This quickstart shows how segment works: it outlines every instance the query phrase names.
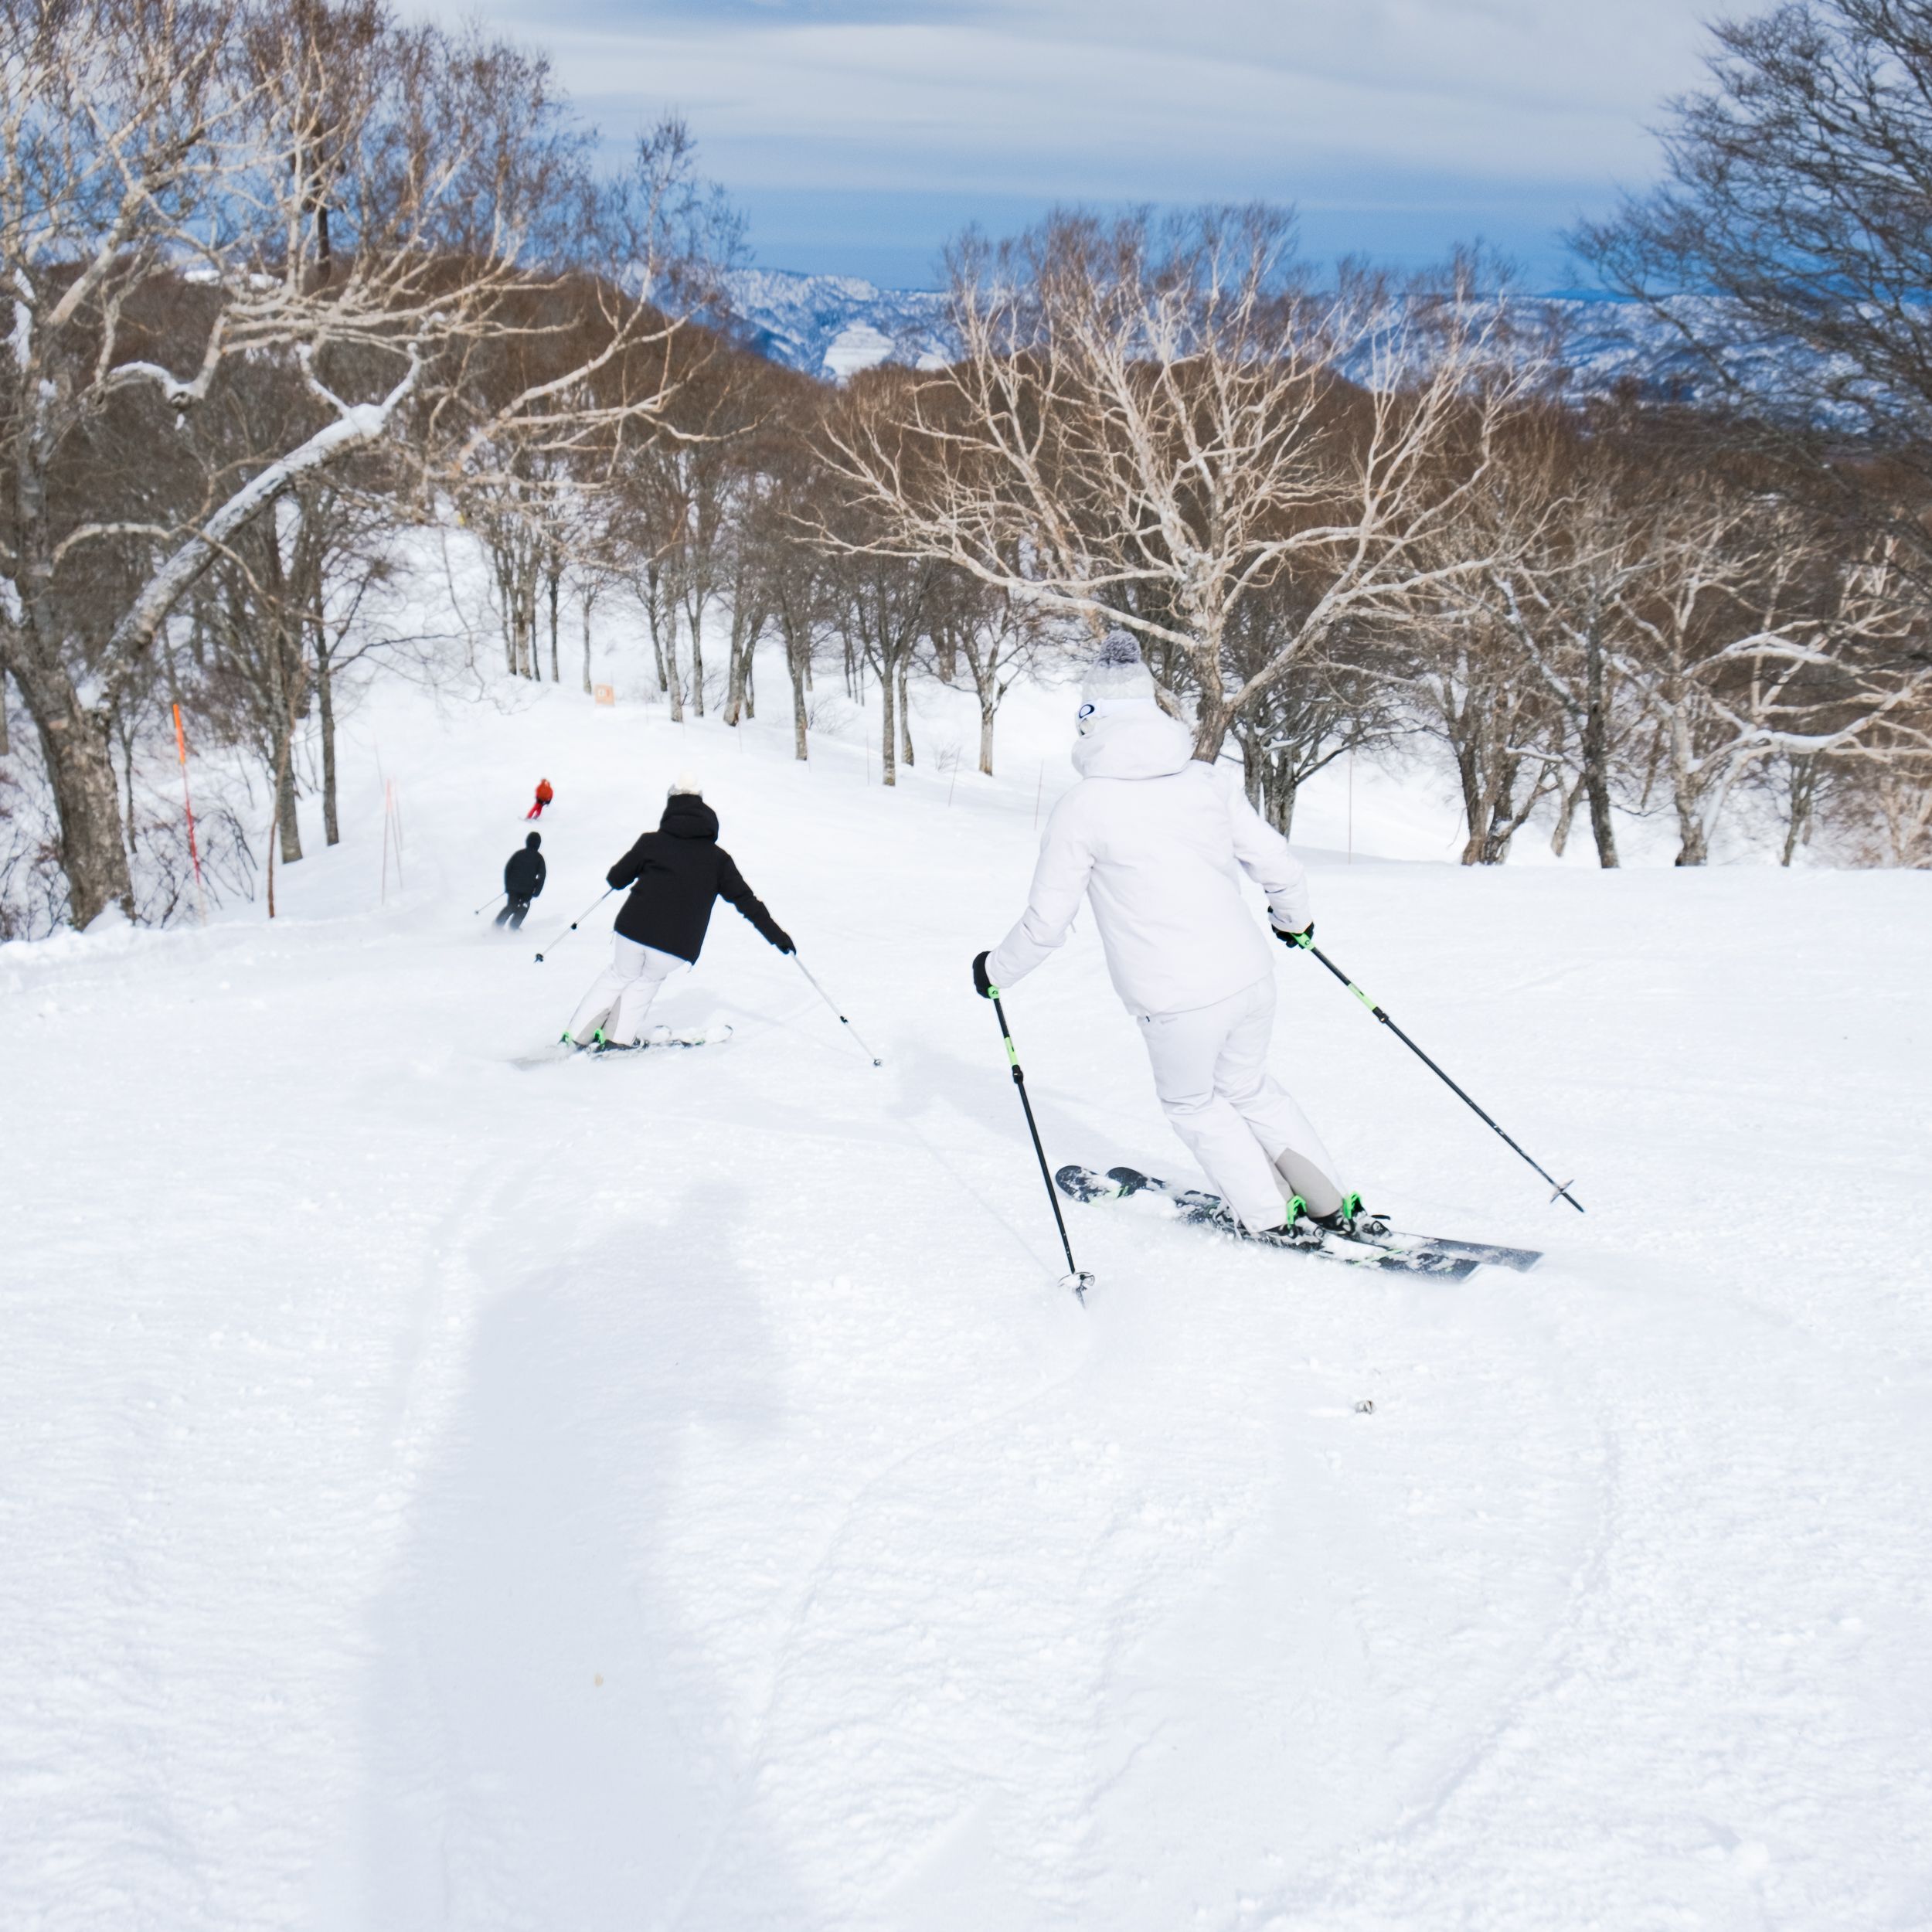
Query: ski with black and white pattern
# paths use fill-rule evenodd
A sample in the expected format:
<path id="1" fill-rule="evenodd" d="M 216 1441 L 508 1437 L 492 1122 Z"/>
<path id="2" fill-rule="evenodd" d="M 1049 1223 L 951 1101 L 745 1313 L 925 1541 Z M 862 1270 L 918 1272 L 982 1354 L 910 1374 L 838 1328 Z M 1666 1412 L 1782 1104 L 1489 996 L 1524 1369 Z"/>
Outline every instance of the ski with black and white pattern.
<path id="1" fill-rule="evenodd" d="M 580 1058 L 600 1059 L 651 1052 L 684 1050 L 724 1044 L 732 1038 L 733 1029 L 727 1023 L 713 1029 L 624 1045 L 604 1041 L 580 1046 L 566 1038 L 545 1053 L 512 1060 L 512 1065 L 526 1071 Z"/>
<path id="2" fill-rule="evenodd" d="M 1253 1245 L 1281 1249 L 1374 1271 L 1420 1274 L 1437 1279 L 1460 1280 L 1472 1274 L 1482 1262 L 1471 1255 L 1441 1251 L 1423 1242 L 1397 1247 L 1321 1230 L 1318 1239 L 1293 1240 L 1246 1230 L 1219 1197 L 1202 1191 L 1181 1189 L 1131 1168 L 1117 1168 L 1104 1175 L 1074 1165 L 1061 1168 L 1054 1177 L 1060 1191 L 1074 1200 L 1090 1202 L 1125 1198 L 1134 1193 L 1151 1193 L 1170 1201 L 1178 1211 L 1177 1217 Z"/>
<path id="3" fill-rule="evenodd" d="M 1519 1272 L 1529 1272 L 1543 1258 L 1541 1251 L 1384 1228 L 1380 1233 L 1357 1233 L 1350 1240 L 1398 1253 L 1422 1252 L 1466 1257 L 1475 1264 L 1500 1267 Z M 1202 1218 L 1212 1218 L 1216 1210 L 1226 1212 L 1220 1199 L 1201 1191 L 1183 1189 L 1170 1182 L 1124 1166 L 1110 1169 L 1106 1178 L 1118 1182 L 1124 1194 L 1145 1191 L 1183 1204 L 1185 1211 L 1199 1207 Z"/>

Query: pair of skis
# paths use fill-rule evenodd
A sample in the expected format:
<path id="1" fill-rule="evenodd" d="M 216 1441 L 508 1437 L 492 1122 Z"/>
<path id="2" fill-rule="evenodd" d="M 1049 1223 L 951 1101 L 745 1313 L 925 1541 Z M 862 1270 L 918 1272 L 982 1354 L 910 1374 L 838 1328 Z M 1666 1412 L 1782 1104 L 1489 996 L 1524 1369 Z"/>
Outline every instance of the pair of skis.
<path id="1" fill-rule="evenodd" d="M 526 1070 L 583 1057 L 600 1059 L 654 1051 L 682 1050 L 724 1044 L 732 1038 L 733 1029 L 727 1023 L 718 1026 L 675 1033 L 665 1028 L 657 1029 L 651 1036 L 635 1043 L 621 1043 L 600 1039 L 580 1046 L 567 1036 L 546 1052 L 516 1060 L 512 1064 Z"/>
<path id="2" fill-rule="evenodd" d="M 1203 1191 L 1187 1189 L 1125 1166 L 1114 1167 L 1104 1174 L 1073 1164 L 1058 1169 L 1053 1178 L 1060 1191 L 1074 1201 L 1089 1203 L 1119 1200 L 1141 1193 L 1171 1203 L 1178 1220 L 1204 1226 L 1242 1240 L 1382 1271 L 1416 1273 L 1445 1279 L 1462 1279 L 1485 1264 L 1526 1273 L 1542 1258 L 1539 1251 L 1393 1230 L 1372 1216 L 1362 1216 L 1349 1231 L 1327 1230 L 1305 1222 L 1292 1234 L 1247 1231 L 1221 1198 Z"/>

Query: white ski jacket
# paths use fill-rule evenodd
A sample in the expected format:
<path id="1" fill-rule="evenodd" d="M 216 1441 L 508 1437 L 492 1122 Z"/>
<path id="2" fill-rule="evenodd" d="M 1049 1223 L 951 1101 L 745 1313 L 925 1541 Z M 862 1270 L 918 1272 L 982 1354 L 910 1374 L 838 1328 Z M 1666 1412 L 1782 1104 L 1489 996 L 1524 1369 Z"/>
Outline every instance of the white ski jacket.
<path id="1" fill-rule="evenodd" d="M 1270 972 L 1269 944 L 1243 898 L 1243 870 L 1263 889 L 1275 923 L 1282 930 L 1302 930 L 1311 918 L 1305 872 L 1283 839 L 1258 816 L 1231 775 L 1192 757 L 1189 733 L 1151 704 L 1134 703 L 1090 719 L 1072 755 L 1082 780 L 1058 802 L 1048 821 L 1026 913 L 988 960 L 988 975 L 996 987 L 1012 985 L 1066 940 L 1083 893 L 1090 900 L 1114 988 L 1136 1015 L 1181 1013 L 1226 998 Z"/>

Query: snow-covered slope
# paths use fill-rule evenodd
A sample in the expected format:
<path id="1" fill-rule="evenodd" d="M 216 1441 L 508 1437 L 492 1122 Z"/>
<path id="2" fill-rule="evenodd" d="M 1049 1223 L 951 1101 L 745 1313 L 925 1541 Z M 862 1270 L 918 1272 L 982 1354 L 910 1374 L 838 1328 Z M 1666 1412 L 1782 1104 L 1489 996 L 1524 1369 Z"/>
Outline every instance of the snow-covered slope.
<path id="1" fill-rule="evenodd" d="M 1543 1268 L 1445 1287 L 1235 1248 L 1128 1209 L 1071 1211 L 1090 1301 L 1070 1300 L 992 1019 L 967 974 L 1020 903 L 1040 808 L 1071 774 L 1033 754 L 1065 728 L 1056 699 L 1016 721 L 1010 780 L 923 767 L 896 794 L 869 787 L 855 745 L 794 764 L 782 720 L 741 732 L 526 689 L 456 709 L 393 694 L 359 717 L 345 762 L 349 841 L 285 872 L 281 917 L 0 948 L 0 1127 L 9 1196 L 0 1366 L 0 1924 L 81 1928 L 967 1929 L 1815 1928 L 1919 1926 L 1932 1917 L 1929 1307 L 1932 883 L 1924 875 L 1458 869 L 1310 852 L 1321 940 L 1588 1203 L 1571 1215 L 1310 962 L 1282 957 L 1277 1062 L 1370 1196 L 1409 1223 L 1545 1247 Z M 726 1048 L 526 1070 L 600 963 L 608 908 L 553 941 L 684 767 L 704 775 L 732 851 L 886 1063 L 873 1070 L 791 966 L 729 912 L 664 1017 L 734 1022 Z M 1009 1002 L 1049 1154 L 1188 1172 L 1155 1108 L 1138 1042 L 1086 930 Z M 478 918 L 543 772 L 551 887 L 520 938 Z M 404 879 L 381 906 L 376 745 L 403 804 Z"/>

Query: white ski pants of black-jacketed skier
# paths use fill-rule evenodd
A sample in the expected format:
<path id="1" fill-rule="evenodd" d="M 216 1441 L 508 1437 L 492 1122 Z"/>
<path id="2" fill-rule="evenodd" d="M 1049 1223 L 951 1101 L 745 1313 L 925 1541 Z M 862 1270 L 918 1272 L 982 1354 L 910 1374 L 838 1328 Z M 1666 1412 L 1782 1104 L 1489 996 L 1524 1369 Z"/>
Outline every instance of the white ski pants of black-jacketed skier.
<path id="1" fill-rule="evenodd" d="M 1342 1202 L 1333 1161 L 1296 1102 L 1270 1075 L 1267 1063 L 1275 1005 L 1275 985 L 1270 976 L 1207 1006 L 1167 1015 L 1138 1016 L 1160 1103 L 1169 1122 L 1246 1227 L 1253 1232 L 1282 1225 L 1288 1196 L 1298 1194 L 1315 1216 L 1332 1213 Z"/>
<path id="2" fill-rule="evenodd" d="M 673 954 L 632 940 L 621 934 L 614 934 L 613 960 L 588 991 L 571 1019 L 570 1031 L 579 1045 L 590 1045 L 600 1025 L 609 1040 L 630 1045 L 637 1042 L 646 1014 L 666 978 L 690 963 Z"/>

